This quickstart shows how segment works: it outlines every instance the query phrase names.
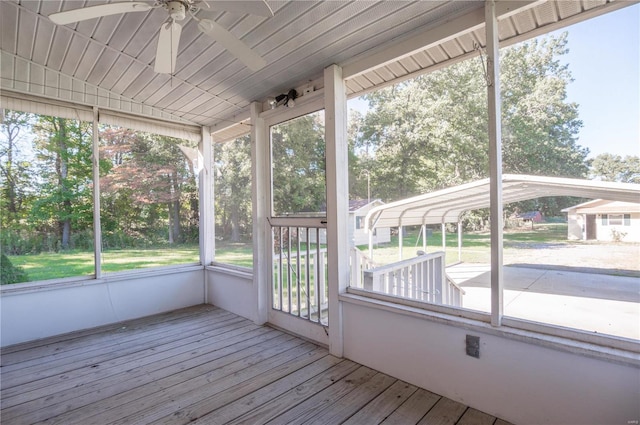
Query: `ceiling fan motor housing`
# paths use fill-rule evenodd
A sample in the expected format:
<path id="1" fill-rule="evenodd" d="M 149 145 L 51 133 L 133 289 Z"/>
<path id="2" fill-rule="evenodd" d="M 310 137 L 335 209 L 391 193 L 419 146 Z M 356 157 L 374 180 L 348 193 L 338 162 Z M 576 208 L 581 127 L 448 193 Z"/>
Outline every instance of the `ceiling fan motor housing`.
<path id="1" fill-rule="evenodd" d="M 165 6 L 168 12 L 172 19 L 176 21 L 180 21 L 185 19 L 186 15 L 186 8 L 184 3 L 180 1 L 168 1 Z"/>

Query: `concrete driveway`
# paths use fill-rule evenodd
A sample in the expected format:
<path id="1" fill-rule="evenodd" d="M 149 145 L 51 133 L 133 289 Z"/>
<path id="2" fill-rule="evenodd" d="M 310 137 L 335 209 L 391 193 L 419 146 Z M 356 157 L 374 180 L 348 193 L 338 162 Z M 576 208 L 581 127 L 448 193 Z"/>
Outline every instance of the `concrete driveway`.
<path id="1" fill-rule="evenodd" d="M 617 276 L 594 273 L 594 268 L 585 268 L 585 272 L 566 271 L 542 266 L 538 268 L 533 265 L 525 267 L 504 266 L 504 301 L 505 315 L 524 319 L 635 339 L 640 339 L 640 278 L 631 276 Z M 446 273 L 467 292 L 463 299 L 463 306 L 470 309 L 490 312 L 490 266 L 485 264 L 462 263 L 448 268 Z"/>

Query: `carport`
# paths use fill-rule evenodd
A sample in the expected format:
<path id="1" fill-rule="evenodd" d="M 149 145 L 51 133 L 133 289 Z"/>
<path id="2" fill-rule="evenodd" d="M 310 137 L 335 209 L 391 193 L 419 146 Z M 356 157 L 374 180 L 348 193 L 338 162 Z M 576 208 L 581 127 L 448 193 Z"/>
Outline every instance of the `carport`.
<path id="1" fill-rule="evenodd" d="M 445 224 L 450 223 L 457 223 L 458 233 L 458 255 L 461 256 L 462 235 L 461 216 L 466 211 L 490 207 L 490 178 L 472 182 L 385 204 L 371 209 L 365 217 L 365 226 L 370 235 L 369 256 L 373 255 L 372 231 L 377 227 L 397 227 L 400 235 L 404 226 L 422 226 L 422 235 L 426 235 L 426 224 L 442 224 L 442 246 L 445 247 Z M 640 203 L 640 185 L 635 184 L 555 177 L 504 174 L 502 180 L 502 204 L 553 196 L 572 196 L 584 198 Z M 399 255 L 402 260 L 402 238 L 399 238 Z M 426 250 L 426 238 L 423 236 L 423 250 Z"/>

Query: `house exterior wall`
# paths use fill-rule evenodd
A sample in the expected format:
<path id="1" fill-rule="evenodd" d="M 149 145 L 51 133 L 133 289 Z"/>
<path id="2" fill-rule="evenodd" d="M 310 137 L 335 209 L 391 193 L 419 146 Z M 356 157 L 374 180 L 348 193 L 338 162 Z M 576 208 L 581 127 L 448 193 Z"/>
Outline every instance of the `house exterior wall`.
<path id="1" fill-rule="evenodd" d="M 629 223 L 625 225 L 625 219 L 622 220 L 622 224 L 615 225 L 609 224 L 608 216 L 613 215 L 624 216 L 624 214 L 608 214 L 596 214 L 595 220 L 596 232 L 596 240 L 601 241 L 614 241 L 614 232 L 618 232 L 620 236 L 620 241 L 625 242 L 640 242 L 640 213 L 632 213 L 628 214 L 630 218 Z M 586 240 L 586 225 L 587 227 L 586 215 L 574 212 L 568 212 L 568 240 Z M 603 216 L 607 217 L 607 223 L 603 225 Z"/>
<path id="2" fill-rule="evenodd" d="M 569 240 L 588 240 L 627 242 L 640 242 L 640 218 L 639 205 L 635 203 L 597 199 L 562 210 L 567 213 L 568 227 L 567 236 Z"/>
<path id="3" fill-rule="evenodd" d="M 621 237 L 621 242 L 640 242 L 640 213 L 629 213 L 630 219 L 629 224 L 625 225 L 623 219 L 623 223 L 618 225 L 611 225 L 607 219 L 607 224 L 603 224 L 603 216 L 620 215 L 624 214 L 598 214 L 596 218 L 596 230 L 597 240 L 602 241 L 613 241 L 615 232 L 617 232 Z"/>
<path id="4" fill-rule="evenodd" d="M 471 330 L 463 323 L 454 326 L 403 312 L 397 312 L 392 308 L 370 306 L 355 301 L 341 303 L 344 320 L 344 353 L 347 358 L 516 424 L 601 424 L 628 423 L 639 418 L 640 370 L 637 366 L 619 364 L 584 356 L 578 353 L 545 347 L 538 342 L 526 342 L 492 333 L 487 323 L 487 333 Z M 468 334 L 480 337 L 480 358 L 468 357 L 465 352 L 465 339 Z"/>
<path id="5" fill-rule="evenodd" d="M 357 229 L 358 216 L 363 220 L 367 212 L 364 213 L 350 214 L 349 239 L 356 246 L 369 244 L 369 233 L 365 232 L 364 228 Z M 389 243 L 391 239 L 391 235 L 390 228 L 376 228 L 373 237 L 373 244 Z"/>
<path id="6" fill-rule="evenodd" d="M 583 215 L 574 213 L 568 213 L 568 240 L 582 240 L 585 238 L 585 234 L 583 231 L 585 223 L 585 219 Z"/>
<path id="7" fill-rule="evenodd" d="M 362 213 L 349 213 L 349 237 L 348 239 L 352 245 L 367 245 L 369 242 L 369 234 L 365 232 L 364 228 L 357 229 L 357 223 L 358 217 L 362 217 L 362 221 L 367 212 Z M 373 244 L 388 243 L 391 239 L 391 235 L 390 228 L 376 228 L 373 240 Z M 326 244 L 326 232 L 320 232 L 320 244 Z M 316 243 L 316 237 L 315 233 L 311 233 L 309 237 L 311 243 Z M 301 242 L 306 242 L 306 234 L 301 232 L 300 237 Z"/>

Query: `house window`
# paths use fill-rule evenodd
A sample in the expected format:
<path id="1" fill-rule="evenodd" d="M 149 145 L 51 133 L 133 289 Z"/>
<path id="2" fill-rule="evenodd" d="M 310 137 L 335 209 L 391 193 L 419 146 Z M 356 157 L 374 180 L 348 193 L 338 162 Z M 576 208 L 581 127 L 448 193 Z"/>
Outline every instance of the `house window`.
<path id="1" fill-rule="evenodd" d="M 356 229 L 362 229 L 363 227 L 364 217 L 362 216 L 356 216 Z"/>
<path id="2" fill-rule="evenodd" d="M 608 217 L 608 221 L 609 225 L 615 226 L 617 225 L 618 226 L 623 224 L 623 215 L 621 214 L 609 214 Z"/>
<path id="3" fill-rule="evenodd" d="M 630 226 L 631 224 L 631 218 L 630 214 L 624 214 L 624 226 Z"/>
<path id="4" fill-rule="evenodd" d="M 602 214 L 601 217 L 601 224 L 602 226 L 606 226 L 608 225 L 608 221 L 607 216 L 606 214 Z"/>

